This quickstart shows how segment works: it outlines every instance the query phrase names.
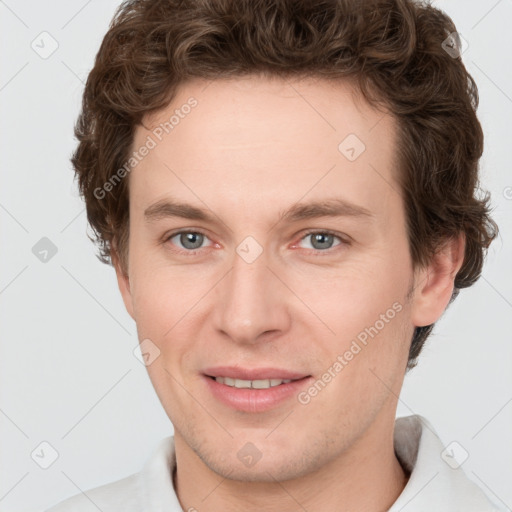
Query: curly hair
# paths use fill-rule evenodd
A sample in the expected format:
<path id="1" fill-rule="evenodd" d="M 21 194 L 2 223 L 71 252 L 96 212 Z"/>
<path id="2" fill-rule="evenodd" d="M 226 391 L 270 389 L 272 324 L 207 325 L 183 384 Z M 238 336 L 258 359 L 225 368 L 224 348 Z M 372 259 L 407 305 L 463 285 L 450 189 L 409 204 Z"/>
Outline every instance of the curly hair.
<path id="1" fill-rule="evenodd" d="M 78 145 L 71 159 L 81 194 L 86 204 L 88 221 L 93 230 L 101 261 L 111 264 L 117 255 L 123 269 L 127 269 L 129 222 L 128 180 L 124 179 L 101 196 L 97 193 L 123 166 L 129 158 L 136 126 L 142 124 L 144 117 L 167 106 L 185 81 L 194 78 L 214 79 L 260 73 L 270 77 L 308 76 L 326 79 L 352 79 L 368 103 L 375 108 L 385 107 L 397 121 L 398 139 L 396 150 L 400 184 L 406 211 L 408 241 L 413 265 L 426 265 L 444 240 L 463 234 L 466 242 L 463 263 L 455 278 L 451 303 L 461 289 L 472 285 L 480 276 L 486 250 L 498 233 L 498 227 L 490 216 L 489 193 L 479 198 L 478 163 L 483 151 L 483 132 L 477 116 L 478 91 L 460 56 L 460 41 L 453 21 L 445 13 L 426 2 L 402 0 L 128 0 L 120 5 L 103 40 L 86 83 L 81 111 L 75 126 Z M 433 326 L 416 327 L 411 342 L 407 369 L 414 367 L 419 354 Z"/>

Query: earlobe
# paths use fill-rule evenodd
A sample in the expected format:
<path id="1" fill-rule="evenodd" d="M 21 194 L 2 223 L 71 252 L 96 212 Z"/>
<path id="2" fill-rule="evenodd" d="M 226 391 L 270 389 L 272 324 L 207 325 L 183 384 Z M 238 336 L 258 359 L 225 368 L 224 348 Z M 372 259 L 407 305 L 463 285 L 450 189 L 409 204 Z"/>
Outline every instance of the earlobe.
<path id="1" fill-rule="evenodd" d="M 465 251 L 465 241 L 464 234 L 450 239 L 436 252 L 428 266 L 418 271 L 415 278 L 411 321 L 417 327 L 434 324 L 442 315 L 449 303 L 454 289 L 455 278 L 463 263 Z"/>
<path id="2" fill-rule="evenodd" d="M 116 251 L 113 248 L 111 251 L 111 258 L 116 274 L 119 289 L 122 296 L 125 307 L 130 316 L 135 320 L 133 308 L 133 304 L 130 285 L 129 276 L 127 272 L 124 268 Z"/>

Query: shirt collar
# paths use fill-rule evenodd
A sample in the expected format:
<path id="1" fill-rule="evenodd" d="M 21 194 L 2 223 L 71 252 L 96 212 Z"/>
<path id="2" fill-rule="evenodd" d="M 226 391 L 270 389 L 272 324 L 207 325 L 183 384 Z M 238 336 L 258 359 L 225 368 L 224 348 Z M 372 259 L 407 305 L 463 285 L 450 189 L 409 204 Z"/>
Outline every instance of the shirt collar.
<path id="1" fill-rule="evenodd" d="M 468 478 L 462 468 L 453 456 L 454 446 L 458 446 L 460 451 L 464 449 L 461 445 L 455 443 L 444 446 L 430 422 L 420 415 L 414 415 L 399 418 L 395 421 L 394 440 L 395 452 L 400 462 L 405 469 L 411 473 L 405 488 L 388 512 L 430 512 L 434 510 L 438 512 L 452 512 L 456 511 L 473 512 L 499 511 L 489 500 L 479 486 Z"/>

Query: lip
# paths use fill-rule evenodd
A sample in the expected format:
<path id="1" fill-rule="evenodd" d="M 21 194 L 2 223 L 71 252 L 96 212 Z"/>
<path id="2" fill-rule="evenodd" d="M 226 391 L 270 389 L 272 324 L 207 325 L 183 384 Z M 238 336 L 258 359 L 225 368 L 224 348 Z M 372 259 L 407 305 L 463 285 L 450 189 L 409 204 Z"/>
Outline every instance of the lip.
<path id="1" fill-rule="evenodd" d="M 203 372 L 205 375 L 215 377 L 228 377 L 236 379 L 249 380 L 275 379 L 292 380 L 301 379 L 308 376 L 308 374 L 283 369 L 266 367 L 262 368 L 243 368 L 231 366 L 220 366 L 204 369 Z"/>
<path id="2" fill-rule="evenodd" d="M 313 377 L 289 371 L 268 368 L 247 370 L 230 368 L 207 369 L 202 377 L 209 392 L 216 400 L 234 410 L 252 413 L 260 413 L 274 409 L 282 405 L 287 401 L 295 398 L 301 389 L 309 385 Z M 212 373 L 216 376 L 222 376 L 246 380 L 279 379 L 294 379 L 290 382 L 265 389 L 237 388 L 219 383 L 212 377 Z"/>

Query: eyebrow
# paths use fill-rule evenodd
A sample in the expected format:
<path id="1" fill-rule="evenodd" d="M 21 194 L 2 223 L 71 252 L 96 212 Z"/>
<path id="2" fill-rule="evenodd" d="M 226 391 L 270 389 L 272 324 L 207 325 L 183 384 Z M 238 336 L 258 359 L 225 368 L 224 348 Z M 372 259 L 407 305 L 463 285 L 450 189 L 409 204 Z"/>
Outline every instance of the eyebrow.
<path id="1" fill-rule="evenodd" d="M 294 205 L 287 210 L 280 212 L 278 216 L 280 222 L 284 221 L 290 223 L 297 222 L 302 220 L 323 217 L 340 217 L 371 218 L 375 216 L 371 211 L 361 206 L 340 198 L 329 198 L 324 200 L 305 203 L 298 203 Z M 164 199 L 148 207 L 144 212 L 144 217 L 147 222 L 155 222 L 162 219 L 176 217 L 213 223 L 215 222 L 216 216 L 207 210 L 185 203 L 168 199 Z"/>

